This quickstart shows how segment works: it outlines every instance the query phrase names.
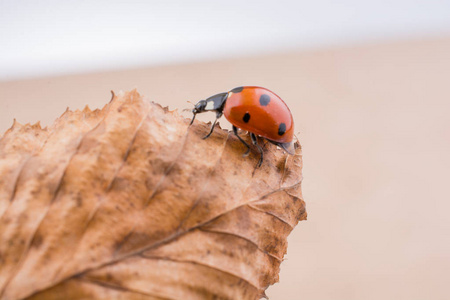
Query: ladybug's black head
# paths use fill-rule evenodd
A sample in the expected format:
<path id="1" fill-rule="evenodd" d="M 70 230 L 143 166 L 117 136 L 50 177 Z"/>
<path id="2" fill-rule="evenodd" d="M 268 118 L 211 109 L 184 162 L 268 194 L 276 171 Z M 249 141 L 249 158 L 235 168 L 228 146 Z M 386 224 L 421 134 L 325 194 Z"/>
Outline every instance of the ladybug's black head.
<path id="1" fill-rule="evenodd" d="M 193 110 L 192 108 L 193 117 L 190 123 L 191 126 L 193 123 L 197 113 L 200 113 L 205 111 L 207 105 L 207 101 L 205 100 L 200 100 L 195 106 Z"/>
<path id="2" fill-rule="evenodd" d="M 207 105 L 207 101 L 205 100 L 200 100 L 195 106 L 192 112 L 195 114 L 199 113 L 204 112 Z"/>

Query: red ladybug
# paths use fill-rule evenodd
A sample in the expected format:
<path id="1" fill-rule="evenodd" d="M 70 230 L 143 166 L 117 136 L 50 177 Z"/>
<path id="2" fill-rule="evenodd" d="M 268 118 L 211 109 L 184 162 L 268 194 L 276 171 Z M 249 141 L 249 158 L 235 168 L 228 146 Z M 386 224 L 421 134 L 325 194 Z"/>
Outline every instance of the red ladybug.
<path id="1" fill-rule="evenodd" d="M 247 148 L 245 155 L 249 155 L 250 147 L 238 134 L 237 128 L 249 131 L 252 142 L 258 149 L 261 155 L 258 163 L 258 167 L 262 164 L 263 158 L 263 151 L 257 140 L 257 135 L 282 148 L 289 154 L 294 154 L 293 136 L 294 128 L 294 122 L 290 111 L 288 107 L 281 98 L 269 90 L 261 87 L 252 86 L 236 87 L 228 92 L 218 94 L 210 97 L 197 103 L 192 111 L 194 115 L 190 124 L 192 124 L 198 112 L 216 111 L 216 118 L 209 133 L 203 138 L 206 139 L 211 135 L 218 119 L 224 114 L 226 118 L 233 126 L 233 132 Z"/>

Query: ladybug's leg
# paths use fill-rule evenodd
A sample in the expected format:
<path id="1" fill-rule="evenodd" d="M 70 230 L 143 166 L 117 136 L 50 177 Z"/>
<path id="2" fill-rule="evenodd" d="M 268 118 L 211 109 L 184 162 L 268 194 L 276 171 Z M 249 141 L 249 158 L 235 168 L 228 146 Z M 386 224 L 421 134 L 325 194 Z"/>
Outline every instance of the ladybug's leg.
<path id="1" fill-rule="evenodd" d="M 260 159 L 257 165 L 258 169 L 260 167 L 263 161 L 263 151 L 262 147 L 258 144 L 258 141 L 256 135 L 254 133 L 250 133 L 251 138 L 252 142 L 258 149 L 260 153 Z"/>
<path id="2" fill-rule="evenodd" d="M 213 123 L 211 127 L 211 129 L 209 133 L 204 137 L 202 138 L 204 139 L 208 138 L 213 132 L 215 126 L 218 119 L 222 116 L 222 112 L 217 112 L 216 117 L 216 118 Z"/>
<path id="3" fill-rule="evenodd" d="M 243 144 L 247 147 L 247 151 L 243 154 L 243 156 L 247 156 L 248 155 L 250 151 L 250 147 L 238 134 L 238 129 L 237 127 L 233 125 L 233 131 L 234 133 Z"/>
<path id="4" fill-rule="evenodd" d="M 192 125 L 195 119 L 196 115 L 196 113 L 193 113 L 193 117 L 189 125 L 190 127 Z"/>
<path id="5" fill-rule="evenodd" d="M 209 133 L 205 136 L 202 138 L 204 139 L 208 138 L 212 133 L 216 124 L 217 120 L 217 118 L 216 118 L 213 123 L 211 127 L 211 129 Z"/>

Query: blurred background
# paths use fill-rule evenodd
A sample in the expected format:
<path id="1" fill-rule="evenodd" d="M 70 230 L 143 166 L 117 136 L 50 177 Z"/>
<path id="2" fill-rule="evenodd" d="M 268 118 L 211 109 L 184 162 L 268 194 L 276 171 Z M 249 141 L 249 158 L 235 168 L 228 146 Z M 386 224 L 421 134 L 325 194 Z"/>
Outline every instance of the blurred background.
<path id="1" fill-rule="evenodd" d="M 196 101 L 241 85 L 259 85 L 270 89 L 282 97 L 291 109 L 304 153 L 304 173 L 303 190 L 308 212 L 308 220 L 300 223 L 290 236 L 288 253 L 281 269 L 280 282 L 268 289 L 267 294 L 272 300 L 289 299 L 449 299 L 448 278 L 450 271 L 450 199 L 448 189 L 450 162 L 450 0 L 310 1 L 197 1 L 48 1 L 0 0 L 0 137 L 15 119 L 21 123 L 41 121 L 42 126 L 50 125 L 68 107 L 75 109 L 103 107 L 110 100 L 110 91 L 129 90 L 135 88 L 149 99 L 174 109 L 190 108 L 188 101 Z"/>

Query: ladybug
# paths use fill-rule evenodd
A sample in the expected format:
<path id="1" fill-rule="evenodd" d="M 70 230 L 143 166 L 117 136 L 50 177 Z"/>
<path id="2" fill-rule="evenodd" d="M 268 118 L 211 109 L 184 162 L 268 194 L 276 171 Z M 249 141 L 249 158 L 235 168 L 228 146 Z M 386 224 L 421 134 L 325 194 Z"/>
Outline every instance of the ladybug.
<path id="1" fill-rule="evenodd" d="M 257 147 L 260 154 L 260 158 L 257 167 L 261 166 L 263 159 L 263 148 L 258 144 L 257 135 L 282 148 L 288 153 L 293 155 L 295 150 L 293 142 L 294 124 L 290 110 L 283 100 L 273 92 L 265 88 L 253 86 L 243 86 L 234 88 L 228 92 L 217 94 L 197 103 L 192 111 L 193 115 L 190 125 L 195 121 L 196 114 L 211 111 L 216 112 L 216 118 L 211 127 L 210 132 L 203 138 L 206 139 L 211 135 L 218 119 L 223 115 L 233 126 L 233 132 L 238 138 L 247 148 L 244 156 L 249 155 L 250 147 L 238 134 L 238 128 L 249 132 L 253 144 Z"/>

